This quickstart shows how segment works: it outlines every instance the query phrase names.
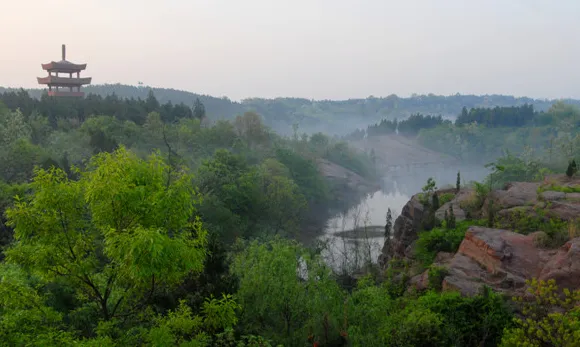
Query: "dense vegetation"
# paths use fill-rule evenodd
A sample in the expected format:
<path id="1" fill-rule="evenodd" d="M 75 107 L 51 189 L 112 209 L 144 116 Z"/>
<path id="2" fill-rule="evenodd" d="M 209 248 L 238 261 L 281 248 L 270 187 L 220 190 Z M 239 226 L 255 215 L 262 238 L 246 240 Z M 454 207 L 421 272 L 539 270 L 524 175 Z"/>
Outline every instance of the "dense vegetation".
<path id="1" fill-rule="evenodd" d="M 324 100 L 313 100 L 298 98 L 285 98 L 267 99 L 253 98 L 236 102 L 224 97 L 215 97 L 171 89 L 153 88 L 155 95 L 162 104 L 169 102 L 175 105 L 182 103 L 192 107 L 198 97 L 206 107 L 208 114 L 215 119 L 233 119 L 238 115 L 247 112 L 256 112 L 262 116 L 265 124 L 280 134 L 291 135 L 296 124 L 301 131 L 309 133 L 324 132 L 328 134 L 346 135 L 358 128 L 364 129 L 369 125 L 385 119 L 390 120 L 398 119 L 402 120 L 415 113 L 441 115 L 446 118 L 454 118 L 461 113 L 463 107 L 472 108 L 484 108 L 520 106 L 526 104 L 533 105 L 536 110 L 546 111 L 555 101 L 497 95 L 478 96 L 474 95 L 460 95 L 440 96 L 431 94 L 406 97 L 391 95 L 384 97 L 369 97 L 365 99 L 353 99 L 340 101 Z M 114 93 L 119 98 L 147 99 L 149 88 L 115 84 L 113 85 L 93 85 L 85 88 L 86 92 L 105 97 Z M 41 99 L 42 89 L 33 89 L 28 91 L 34 98 Z M 580 105 L 579 100 L 563 100 L 569 104 Z M 0 86 L 0 93 L 7 91 Z"/>
<path id="2" fill-rule="evenodd" d="M 579 318 L 576 296 L 558 303 L 567 310 L 554 314 L 528 315 L 541 306 L 528 306 L 527 320 L 516 319 L 509 300 L 488 290 L 470 298 L 451 292 L 441 292 L 441 273 L 433 267 L 429 290 L 417 293 L 405 288 L 405 264 L 394 262 L 386 273 L 371 272 L 349 288 L 322 259 L 320 249 L 307 248 L 292 239 L 333 205 L 349 202 L 343 187 L 323 177 L 317 167 L 320 160 L 336 163 L 372 181 L 375 174 L 371 156 L 354 151 L 346 144 L 321 133 L 283 138 L 270 130 L 257 113 L 246 112 L 229 121 L 213 121 L 202 101 L 194 104 L 160 104 L 152 93 L 142 100 L 92 96 L 83 100 L 33 99 L 22 93 L 1 96 L 7 105 L 0 104 L 0 191 L 2 258 L 0 265 L 0 344 L 14 346 L 357 346 L 513 346 L 528 341 L 533 345 L 574 345 Z M 441 246 L 453 251 L 465 226 L 445 224 L 424 243 L 425 263 Z M 540 302 L 555 300 L 553 284 L 535 283 L 548 289 L 534 292 Z M 496 162 L 496 182 L 509 171 Z M 536 327 L 549 325 L 549 337 L 536 335 Z M 443 195 L 440 200 L 427 200 L 438 205 L 452 197 Z M 433 181 L 424 191 L 430 194 L 436 189 Z"/>
<path id="3" fill-rule="evenodd" d="M 486 108 L 479 107 L 468 109 L 464 107 L 462 111 L 456 115 L 455 121 L 447 120 L 440 117 L 418 114 L 401 121 L 384 119 L 376 124 L 368 126 L 366 130 L 357 130 L 348 135 L 348 139 L 360 139 L 366 136 L 374 136 L 387 135 L 395 133 L 416 139 L 419 144 L 442 153 L 448 154 L 465 163 L 485 164 L 504 155 L 514 154 L 526 162 L 531 160 L 540 161 L 548 168 L 559 170 L 567 165 L 569 160 L 580 155 L 578 129 L 580 118 L 580 109 L 576 106 L 559 101 L 544 111 L 535 111 L 532 104 L 517 106 Z"/>

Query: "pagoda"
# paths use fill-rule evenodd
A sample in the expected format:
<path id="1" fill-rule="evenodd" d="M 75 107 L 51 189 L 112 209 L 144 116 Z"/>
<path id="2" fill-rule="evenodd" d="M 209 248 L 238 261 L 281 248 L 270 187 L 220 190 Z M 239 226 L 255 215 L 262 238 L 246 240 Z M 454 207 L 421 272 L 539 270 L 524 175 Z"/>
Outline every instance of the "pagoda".
<path id="1" fill-rule="evenodd" d="M 87 65 L 88 64 L 75 64 L 66 60 L 66 47 L 63 43 L 62 48 L 62 60 L 57 62 L 53 61 L 46 64 L 42 64 L 42 69 L 49 72 L 47 77 L 38 77 L 37 79 L 39 84 L 48 85 L 48 96 L 54 96 L 83 97 L 84 93 L 80 89 L 82 85 L 91 84 L 91 77 L 80 77 L 80 71 L 85 70 Z M 60 74 L 64 74 L 66 76 L 58 75 Z M 76 77 L 72 76 L 76 73 Z"/>

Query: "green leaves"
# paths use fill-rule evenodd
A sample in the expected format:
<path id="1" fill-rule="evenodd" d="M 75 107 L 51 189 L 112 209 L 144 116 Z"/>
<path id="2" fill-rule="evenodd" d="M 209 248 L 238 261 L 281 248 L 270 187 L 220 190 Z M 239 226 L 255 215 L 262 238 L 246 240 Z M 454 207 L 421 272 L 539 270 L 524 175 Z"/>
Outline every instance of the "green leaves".
<path id="1" fill-rule="evenodd" d="M 290 345 L 295 341 L 299 341 L 311 333 L 321 336 L 338 337 L 344 295 L 336 283 L 330 276 L 330 271 L 318 256 L 313 257 L 295 242 L 277 239 L 263 244 L 252 242 L 247 249 L 236 257 L 232 266 L 232 271 L 240 280 L 237 296 L 243 308 L 241 325 L 249 331 L 258 331 L 265 336 Z"/>
<path id="2" fill-rule="evenodd" d="M 29 198 L 19 200 L 7 213 L 9 224 L 14 227 L 16 243 L 6 252 L 8 261 L 17 264 L 47 281 L 62 281 L 73 287 L 84 304 L 93 303 L 98 309 L 102 319 L 106 321 L 120 315 L 135 315 L 146 307 L 151 296 L 160 288 L 167 288 L 178 283 L 188 275 L 202 272 L 206 252 L 206 233 L 195 213 L 194 203 L 200 199 L 191 184 L 191 177 L 181 170 L 177 171 L 164 163 L 158 155 L 152 155 L 148 161 L 143 160 L 121 147 L 112 154 L 102 153 L 91 160 L 86 171 L 80 173 L 80 180 L 72 181 L 60 169 L 36 170 L 32 187 L 34 194 Z"/>

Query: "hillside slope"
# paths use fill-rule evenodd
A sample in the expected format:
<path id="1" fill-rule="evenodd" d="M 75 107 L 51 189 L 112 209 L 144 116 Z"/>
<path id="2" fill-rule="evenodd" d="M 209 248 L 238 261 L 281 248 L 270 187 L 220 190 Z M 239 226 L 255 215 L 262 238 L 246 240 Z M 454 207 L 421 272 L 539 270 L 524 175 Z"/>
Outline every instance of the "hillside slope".
<path id="1" fill-rule="evenodd" d="M 378 98 L 371 96 L 365 99 L 333 100 L 312 100 L 301 98 L 278 98 L 274 99 L 252 98 L 237 102 L 224 97 L 216 97 L 179 90 L 164 88 L 151 88 L 160 102 L 184 103 L 191 106 L 197 97 L 203 102 L 210 117 L 214 119 L 229 119 L 247 111 L 255 111 L 264 117 L 265 123 L 279 133 L 292 134 L 294 124 L 299 125 L 298 132 L 310 133 L 319 132 L 343 135 L 349 133 L 358 128 L 364 128 L 383 119 L 405 118 L 414 113 L 432 114 L 452 118 L 459 114 L 462 108 L 508 106 L 532 104 L 536 110 L 547 110 L 554 100 L 496 95 L 481 96 L 456 94 L 451 96 L 423 95 L 415 95 L 405 98 L 394 95 Z M 119 84 L 89 85 L 84 91 L 104 96 L 114 93 L 123 98 L 146 98 L 150 88 Z M 40 97 L 43 89 L 28 89 L 31 96 Z M 580 100 L 564 100 L 568 103 L 580 105 Z M 0 93 L 10 89 L 0 87 Z"/>

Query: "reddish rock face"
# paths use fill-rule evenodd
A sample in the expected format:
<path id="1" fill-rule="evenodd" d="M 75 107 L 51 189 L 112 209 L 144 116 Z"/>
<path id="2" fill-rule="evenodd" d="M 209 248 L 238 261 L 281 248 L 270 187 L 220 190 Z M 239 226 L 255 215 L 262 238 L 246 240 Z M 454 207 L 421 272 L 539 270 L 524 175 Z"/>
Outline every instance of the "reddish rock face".
<path id="1" fill-rule="evenodd" d="M 474 295 L 478 293 L 482 286 L 486 285 L 497 291 L 504 292 L 511 295 L 515 295 L 523 291 L 526 279 L 537 278 L 544 280 L 555 279 L 560 288 L 580 289 L 580 238 L 573 239 L 561 248 L 557 250 L 549 250 L 538 248 L 533 241 L 537 235 L 531 234 L 526 236 L 505 230 L 471 227 L 468 231 L 456 255 L 446 265 L 449 273 L 443 281 L 443 288 L 449 290 L 457 290 L 466 295 Z"/>
<path id="2" fill-rule="evenodd" d="M 558 250 L 556 254 L 552 256 L 542 269 L 538 279 L 545 280 L 554 279 L 560 287 L 569 288 L 580 288 L 580 238 L 576 238 L 571 240 Z"/>
<path id="3" fill-rule="evenodd" d="M 417 194 L 416 196 L 415 194 L 403 208 L 400 215 L 395 221 L 393 228 L 393 232 L 392 239 L 384 244 L 381 255 L 379 257 L 378 261 L 380 266 L 385 267 L 389 260 L 394 257 L 399 258 L 403 258 L 407 256 L 411 247 L 410 247 L 417 238 L 417 235 L 420 230 L 424 216 L 424 206 L 419 202 Z"/>

